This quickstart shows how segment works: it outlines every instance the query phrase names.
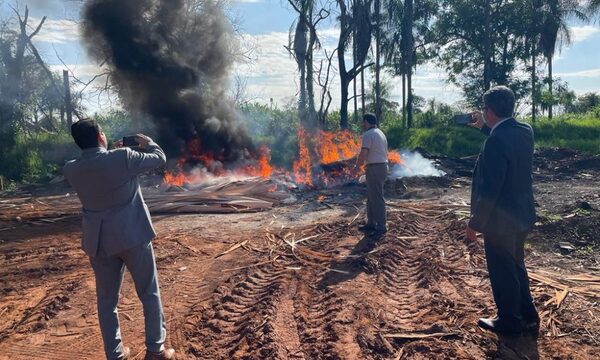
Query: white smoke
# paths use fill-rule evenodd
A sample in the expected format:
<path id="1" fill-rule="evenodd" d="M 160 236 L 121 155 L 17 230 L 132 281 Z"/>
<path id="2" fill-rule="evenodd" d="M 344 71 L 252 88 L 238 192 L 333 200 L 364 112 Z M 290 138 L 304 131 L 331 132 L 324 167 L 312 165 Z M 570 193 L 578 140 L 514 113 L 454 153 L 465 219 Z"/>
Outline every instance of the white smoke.
<path id="1" fill-rule="evenodd" d="M 400 151 L 402 162 L 402 164 L 397 164 L 392 167 L 390 177 L 393 178 L 399 178 L 419 176 L 433 176 L 437 177 L 444 176 L 446 173 L 436 168 L 434 163 L 432 160 L 424 158 L 420 153 L 406 150 Z"/>

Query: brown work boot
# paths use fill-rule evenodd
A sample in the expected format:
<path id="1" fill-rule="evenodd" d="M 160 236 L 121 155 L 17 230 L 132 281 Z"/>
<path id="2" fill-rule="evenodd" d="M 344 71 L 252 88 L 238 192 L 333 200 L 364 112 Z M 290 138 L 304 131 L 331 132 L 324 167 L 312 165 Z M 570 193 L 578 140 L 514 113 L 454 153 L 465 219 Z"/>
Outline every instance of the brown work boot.
<path id="1" fill-rule="evenodd" d="M 147 351 L 144 359 L 147 360 L 168 360 L 175 359 L 175 350 L 171 348 L 170 349 L 166 349 L 158 353 Z"/>

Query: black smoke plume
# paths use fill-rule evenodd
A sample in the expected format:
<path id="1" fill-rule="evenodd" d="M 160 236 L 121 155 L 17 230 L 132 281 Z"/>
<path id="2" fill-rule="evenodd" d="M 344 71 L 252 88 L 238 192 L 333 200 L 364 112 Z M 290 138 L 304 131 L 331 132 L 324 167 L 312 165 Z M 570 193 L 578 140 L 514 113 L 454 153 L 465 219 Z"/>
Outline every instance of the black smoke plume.
<path id="1" fill-rule="evenodd" d="M 158 137 L 169 155 L 180 156 L 185 150 L 185 146 L 190 140 L 199 139 L 203 150 L 226 162 L 232 162 L 243 158 L 249 151 L 253 152 L 251 141 L 239 119 L 239 115 L 226 93 L 229 83 L 229 75 L 235 60 L 236 42 L 231 24 L 217 3 L 211 0 L 89 0 L 84 5 L 82 30 L 89 53 L 100 63 L 106 64 L 111 72 L 111 81 L 117 87 L 120 98 L 128 110 L 152 120 Z"/>

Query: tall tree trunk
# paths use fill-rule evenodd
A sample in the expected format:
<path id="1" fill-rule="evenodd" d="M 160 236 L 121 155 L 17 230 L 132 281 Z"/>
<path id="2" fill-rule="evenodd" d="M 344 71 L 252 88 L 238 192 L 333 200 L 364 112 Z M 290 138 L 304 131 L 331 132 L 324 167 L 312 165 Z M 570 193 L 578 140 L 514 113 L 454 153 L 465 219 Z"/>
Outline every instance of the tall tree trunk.
<path id="1" fill-rule="evenodd" d="M 413 102 L 412 81 L 412 70 L 409 70 L 408 74 L 407 75 L 407 88 L 408 92 L 407 101 L 407 128 L 411 128 L 413 125 Z"/>
<path id="2" fill-rule="evenodd" d="M 491 0 L 486 0 L 485 2 L 484 17 L 485 15 L 484 26 L 485 37 L 484 42 L 484 90 L 486 91 L 490 88 L 491 80 Z"/>
<path id="3" fill-rule="evenodd" d="M 366 109 L 365 88 L 365 80 L 364 73 L 365 69 L 364 68 L 361 72 L 360 76 L 361 78 L 361 101 L 362 113 L 364 116 Z"/>
<path id="4" fill-rule="evenodd" d="M 531 3 L 532 18 L 531 31 L 532 35 L 531 44 L 531 58 L 532 74 L 531 78 L 532 116 L 532 122 L 535 123 L 536 119 L 536 85 L 537 79 L 536 68 L 537 46 L 538 37 L 540 26 L 538 23 L 538 18 L 539 4 L 537 0 L 532 0 Z"/>
<path id="5" fill-rule="evenodd" d="M 357 78 L 355 77 L 353 81 L 353 100 L 354 110 L 353 117 L 354 123 L 358 124 L 358 109 L 357 86 Z M 357 35 L 356 28 L 353 32 L 353 63 L 355 64 L 357 61 Z M 354 5 L 353 8 L 353 14 L 356 14 L 356 10 L 355 12 L 356 7 Z"/>
<path id="6" fill-rule="evenodd" d="M 406 76 L 405 72 L 403 72 L 402 77 L 402 124 L 405 129 L 406 127 L 406 80 Z"/>
<path id="7" fill-rule="evenodd" d="M 376 61 L 375 62 L 375 114 L 378 120 L 381 121 L 382 111 L 381 96 L 380 73 L 380 39 L 381 35 L 380 26 L 380 4 L 381 0 L 375 0 L 375 31 L 376 29 L 375 43 L 376 47 L 375 52 Z"/>
<path id="8" fill-rule="evenodd" d="M 552 56 L 548 56 L 548 86 L 550 97 L 550 101 L 548 109 L 548 118 L 550 121 L 553 117 L 553 104 L 554 100 L 553 95 L 553 61 Z"/>
<path id="9" fill-rule="evenodd" d="M 412 82 L 412 69 L 413 63 L 414 41 L 412 31 L 413 33 L 413 0 L 405 0 L 405 9 L 406 15 L 405 19 L 406 23 L 405 28 L 406 47 L 404 56 L 405 60 L 405 70 L 407 77 L 407 128 L 411 128 L 413 121 L 413 105 Z"/>
<path id="10" fill-rule="evenodd" d="M 349 93 L 348 89 L 349 85 L 348 81 L 345 79 L 341 79 L 341 95 L 340 118 L 340 129 L 349 129 L 348 118 L 348 109 L 349 97 Z"/>
<path id="11" fill-rule="evenodd" d="M 307 100 L 307 108 L 308 122 L 310 127 L 316 126 L 317 119 L 315 106 L 314 83 L 314 68 L 313 57 L 314 49 L 317 38 L 316 30 L 313 25 L 309 25 L 309 40 L 306 52 L 306 78 Z M 313 14 L 312 7 L 310 7 L 307 15 L 308 21 L 311 21 Z"/>
<path id="12" fill-rule="evenodd" d="M 313 58 L 312 48 L 309 48 L 308 53 L 306 64 L 306 76 L 307 106 L 307 110 L 308 122 L 311 127 L 316 125 L 316 115 L 314 93 L 314 77 Z"/>
<path id="13" fill-rule="evenodd" d="M 309 120 L 307 114 L 307 93 L 306 80 L 307 42 L 307 31 L 308 25 L 304 16 L 299 15 L 298 22 L 295 30 L 293 48 L 294 54 L 300 74 L 299 78 L 300 82 L 300 88 L 298 106 L 299 119 L 301 124 L 309 124 Z"/>
<path id="14" fill-rule="evenodd" d="M 354 111 L 353 115 L 353 119 L 354 123 L 358 124 L 358 106 L 357 87 L 357 79 L 356 77 L 353 81 L 353 107 L 354 105 L 353 111 Z"/>
<path id="15" fill-rule="evenodd" d="M 532 45 L 532 52 L 531 56 L 532 66 L 532 75 L 531 79 L 532 83 L 532 122 L 535 123 L 536 119 L 536 81 L 537 81 L 536 76 L 536 51 L 535 38 Z"/>

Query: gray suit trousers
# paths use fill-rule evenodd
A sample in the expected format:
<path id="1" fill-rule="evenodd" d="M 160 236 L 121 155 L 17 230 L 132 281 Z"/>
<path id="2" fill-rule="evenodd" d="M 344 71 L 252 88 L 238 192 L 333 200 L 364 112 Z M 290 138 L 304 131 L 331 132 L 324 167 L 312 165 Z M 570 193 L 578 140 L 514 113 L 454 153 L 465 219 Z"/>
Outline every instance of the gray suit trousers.
<path id="1" fill-rule="evenodd" d="M 112 256 L 102 256 L 106 254 L 101 248 L 97 257 L 89 257 L 91 265 L 94 271 L 96 280 L 97 301 L 99 322 L 104 343 L 105 352 L 108 359 L 118 359 L 123 353 L 123 346 L 119 323 L 117 305 L 125 268 L 126 266 L 132 276 L 138 297 L 142 303 L 144 312 L 146 346 L 149 351 L 158 352 L 163 351 L 166 334 L 166 325 L 161 302 L 154 251 L 151 243 L 145 243 Z"/>
<path id="2" fill-rule="evenodd" d="M 384 196 L 384 184 L 387 177 L 388 170 L 388 166 L 385 162 L 380 164 L 368 164 L 366 170 L 367 196 L 367 225 L 375 228 L 378 230 L 386 230 L 386 208 Z"/>

